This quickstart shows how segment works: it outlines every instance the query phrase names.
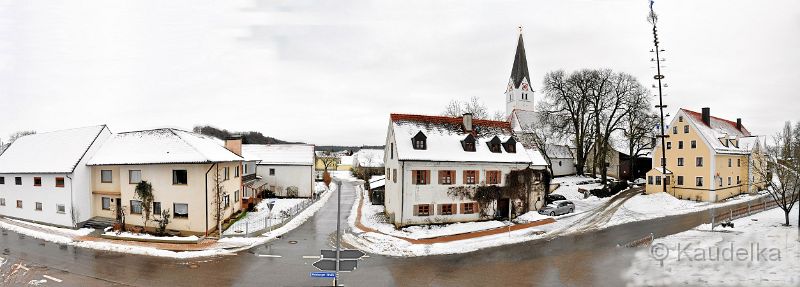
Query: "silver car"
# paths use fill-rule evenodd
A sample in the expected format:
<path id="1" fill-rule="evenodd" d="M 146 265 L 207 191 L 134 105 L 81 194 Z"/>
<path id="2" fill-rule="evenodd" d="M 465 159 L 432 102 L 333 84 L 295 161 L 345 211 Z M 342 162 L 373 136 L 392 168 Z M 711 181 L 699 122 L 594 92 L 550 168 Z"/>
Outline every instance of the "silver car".
<path id="1" fill-rule="evenodd" d="M 565 200 L 560 201 L 556 201 L 543 207 L 543 208 L 538 211 L 539 214 L 548 215 L 553 216 L 566 214 L 574 212 L 575 206 L 571 201 Z"/>

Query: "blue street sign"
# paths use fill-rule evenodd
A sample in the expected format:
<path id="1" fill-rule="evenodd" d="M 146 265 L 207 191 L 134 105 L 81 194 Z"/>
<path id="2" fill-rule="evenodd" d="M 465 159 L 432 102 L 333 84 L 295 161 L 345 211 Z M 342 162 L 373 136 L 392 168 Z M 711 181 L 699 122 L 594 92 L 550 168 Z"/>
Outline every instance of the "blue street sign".
<path id="1" fill-rule="evenodd" d="M 314 278 L 336 278 L 336 273 L 334 272 L 310 272 L 310 276 Z"/>

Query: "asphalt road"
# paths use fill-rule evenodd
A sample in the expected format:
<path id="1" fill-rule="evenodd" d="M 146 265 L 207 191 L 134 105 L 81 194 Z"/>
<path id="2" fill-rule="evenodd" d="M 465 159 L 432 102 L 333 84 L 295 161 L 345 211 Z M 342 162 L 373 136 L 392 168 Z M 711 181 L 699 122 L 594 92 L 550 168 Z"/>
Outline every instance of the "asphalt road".
<path id="1" fill-rule="evenodd" d="M 0 238 L 0 263 L 0 273 L 5 274 L 20 264 L 30 270 L 18 269 L 14 279 L 0 280 L 0 286 L 18 286 L 31 280 L 46 280 L 45 274 L 63 282 L 48 280 L 39 286 L 317 286 L 330 285 L 330 280 L 309 278 L 309 272 L 317 271 L 312 265 L 320 249 L 331 248 L 335 239 L 336 219 L 336 195 L 334 194 L 321 210 L 304 224 L 277 240 L 234 256 L 226 256 L 188 260 L 178 260 L 91 250 L 45 242 L 4 230 Z M 557 285 L 588 286 L 592 285 L 621 286 L 626 281 L 622 274 L 630 267 L 635 249 L 618 248 L 617 245 L 647 236 L 652 232 L 659 237 L 684 231 L 709 221 L 709 212 L 705 211 L 615 226 L 601 230 L 486 249 L 465 254 L 412 258 L 396 258 L 373 255 L 359 262 L 356 272 L 342 274 L 341 283 L 350 286 L 482 286 L 501 284 L 516 286 L 552 286 Z M 342 220 L 344 224 L 354 201 L 355 191 L 351 185 L 344 183 L 342 189 Z"/>

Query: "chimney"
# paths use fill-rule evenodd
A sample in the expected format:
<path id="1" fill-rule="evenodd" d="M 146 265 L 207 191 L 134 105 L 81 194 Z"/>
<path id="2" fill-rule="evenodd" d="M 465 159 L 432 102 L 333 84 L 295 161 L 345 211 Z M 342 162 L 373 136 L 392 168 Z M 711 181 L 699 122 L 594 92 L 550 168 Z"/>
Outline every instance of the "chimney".
<path id="1" fill-rule="evenodd" d="M 472 116 L 474 116 L 470 113 L 465 113 L 462 118 L 463 122 L 463 126 L 465 131 L 468 132 L 472 132 L 473 128 L 472 123 Z"/>
<path id="2" fill-rule="evenodd" d="M 737 130 L 741 131 L 742 129 L 742 122 L 741 118 L 737 118 L 736 122 L 736 126 Z"/>
<path id="3" fill-rule="evenodd" d="M 702 109 L 702 120 L 705 125 L 710 126 L 710 108 L 706 107 L 705 107 L 703 108 Z"/>
<path id="4" fill-rule="evenodd" d="M 224 144 L 225 148 L 236 154 L 240 156 L 242 156 L 242 136 L 240 135 L 233 135 L 228 137 L 227 137 Z"/>

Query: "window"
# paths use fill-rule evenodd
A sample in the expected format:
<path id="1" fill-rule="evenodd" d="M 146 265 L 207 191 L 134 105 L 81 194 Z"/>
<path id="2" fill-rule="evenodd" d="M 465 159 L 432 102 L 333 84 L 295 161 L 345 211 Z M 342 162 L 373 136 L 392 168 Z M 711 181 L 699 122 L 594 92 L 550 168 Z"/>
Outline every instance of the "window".
<path id="1" fill-rule="evenodd" d="M 22 185 L 22 178 L 20 177 L 15 177 L 15 185 Z"/>
<path id="2" fill-rule="evenodd" d="M 276 172 L 275 169 L 276 168 L 270 168 L 269 170 L 269 174 L 270 176 L 274 176 Z"/>
<path id="3" fill-rule="evenodd" d="M 698 146 L 697 145 L 696 140 L 692 140 L 690 143 L 691 148 L 694 149 Z"/>
<path id="4" fill-rule="evenodd" d="M 390 143 L 390 159 L 393 159 L 394 149 L 394 143 Z"/>
<path id="5" fill-rule="evenodd" d="M 102 197 L 101 199 L 102 203 L 101 208 L 102 206 L 102 210 L 110 210 L 111 204 L 111 199 L 107 197 Z"/>
<path id="6" fill-rule="evenodd" d="M 689 126 L 687 125 L 685 126 L 684 127 L 684 133 L 689 133 Z"/>
<path id="7" fill-rule="evenodd" d="M 243 174 L 248 174 L 248 163 L 244 163 L 243 166 Z"/>
<path id="8" fill-rule="evenodd" d="M 4 177 L 0 177 L 0 184 L 5 184 L 5 178 Z"/>
<path id="9" fill-rule="evenodd" d="M 562 161 L 558 161 L 558 165 L 561 166 L 562 166 Z"/>
<path id="10" fill-rule="evenodd" d="M 390 176 L 391 174 L 390 170 L 391 169 L 387 168 L 385 173 L 387 181 L 388 180 L 392 179 L 391 178 Z"/>
<path id="11" fill-rule="evenodd" d="M 133 214 L 142 214 L 142 202 L 138 200 L 130 200 L 130 213 Z"/>
<path id="12" fill-rule="evenodd" d="M 33 186 L 37 186 L 37 187 L 42 185 L 42 178 L 40 177 L 34 177 L 33 179 L 34 183 Z"/>
<path id="13" fill-rule="evenodd" d="M 23 204 L 21 200 L 17 200 L 16 203 L 16 207 L 18 208 L 22 208 L 23 206 Z"/>
<path id="14" fill-rule="evenodd" d="M 64 187 L 65 183 L 65 181 L 64 177 L 56 177 L 55 180 L 55 187 Z"/>
<path id="15" fill-rule="evenodd" d="M 229 167 L 223 167 L 223 178 L 224 180 L 228 180 L 230 178 L 230 174 Z"/>
<path id="16" fill-rule="evenodd" d="M 223 204 L 223 208 L 227 208 L 230 207 L 230 195 L 226 194 L 225 194 L 222 199 Z"/>
<path id="17" fill-rule="evenodd" d="M 0 198 L 0 206 L 6 206 L 5 198 Z"/>
<path id="18" fill-rule="evenodd" d="M 723 185 L 723 179 L 720 175 L 719 177 L 719 187 L 722 187 Z"/>
<path id="19" fill-rule="evenodd" d="M 487 142 L 490 152 L 495 153 L 501 153 L 501 141 L 495 136 L 493 139 L 488 142 Z"/>
<path id="20" fill-rule="evenodd" d="M 188 175 L 187 170 L 173 170 L 173 185 L 187 185 L 188 183 Z"/>
<path id="21" fill-rule="evenodd" d="M 393 169 L 392 178 L 393 182 L 396 183 L 397 183 L 397 169 Z"/>
<path id="22" fill-rule="evenodd" d="M 429 216 L 430 214 L 430 209 L 431 206 L 427 204 L 423 204 L 421 205 L 416 205 L 415 210 L 415 216 Z"/>
<path id="23" fill-rule="evenodd" d="M 665 176 L 664 179 L 664 185 L 665 185 L 669 186 L 670 184 L 670 176 Z"/>
<path id="24" fill-rule="evenodd" d="M 240 167 L 238 166 L 237 165 L 234 169 L 234 178 L 238 178 L 240 175 Z"/>
<path id="25" fill-rule="evenodd" d="M 426 138 L 427 138 L 420 130 L 412 139 L 412 145 L 414 149 L 421 150 L 425 150 L 426 148 Z"/>
<path id="26" fill-rule="evenodd" d="M 683 116 L 679 116 L 679 122 L 683 122 Z"/>
<path id="27" fill-rule="evenodd" d="M 153 214 L 156 215 L 160 216 L 162 212 L 161 206 L 161 202 L 153 202 L 152 211 Z"/>
<path id="28" fill-rule="evenodd" d="M 174 209 L 173 216 L 175 218 L 188 218 L 188 204 L 182 203 L 174 203 L 173 206 L 173 211 Z"/>
<path id="29" fill-rule="evenodd" d="M 677 158 L 677 166 L 684 166 L 684 158 Z"/>
<path id="30" fill-rule="evenodd" d="M 441 204 L 439 210 L 440 208 L 439 213 L 441 215 L 450 215 L 454 214 L 455 208 L 455 204 Z"/>
<path id="31" fill-rule="evenodd" d="M 737 184 L 741 184 L 740 177 L 741 176 L 737 176 L 736 178 L 736 182 Z"/>
<path id="32" fill-rule="evenodd" d="M 696 166 L 698 167 L 702 167 L 703 165 L 703 158 L 701 157 L 697 157 L 696 160 Z"/>
<path id="33" fill-rule="evenodd" d="M 42 203 L 40 202 L 35 202 L 35 210 L 38 211 L 42 211 Z"/>
<path id="34" fill-rule="evenodd" d="M 112 183 L 112 178 L 113 174 L 111 170 L 101 170 L 101 183 Z"/>
<path id="35" fill-rule="evenodd" d="M 429 183 L 429 175 L 431 173 L 427 170 L 412 170 L 412 174 L 413 184 L 418 185 L 425 185 Z"/>
<path id="36" fill-rule="evenodd" d="M 666 166 L 666 162 L 667 162 L 666 158 L 663 158 L 662 156 L 661 161 L 661 166 Z M 609 165 L 610 164 L 606 163 L 606 167 L 609 167 Z"/>
<path id="37" fill-rule="evenodd" d="M 737 159 L 737 167 L 741 167 L 741 159 Z"/>
<path id="38" fill-rule="evenodd" d="M 462 203 L 461 212 L 463 214 L 472 214 L 476 213 L 476 209 L 477 202 L 474 202 L 470 203 Z"/>
<path id="39" fill-rule="evenodd" d="M 500 184 L 501 180 L 501 172 L 499 171 L 486 171 L 487 183 L 488 184 Z"/>
<path id="40" fill-rule="evenodd" d="M 474 152 L 476 151 L 475 138 L 471 135 L 473 134 L 469 134 L 462 140 L 461 141 L 463 150 L 469 152 Z"/>
<path id="41" fill-rule="evenodd" d="M 440 170 L 439 172 L 439 176 L 438 181 L 440 185 L 449 185 L 453 184 L 454 181 L 455 171 L 449 170 Z"/>
<path id="42" fill-rule="evenodd" d="M 655 179 L 655 185 L 661 185 L 661 176 L 656 176 Z"/>
<path id="43" fill-rule="evenodd" d="M 240 200 L 240 195 L 239 197 L 240 192 L 241 191 L 238 190 L 234 191 L 234 200 L 235 202 L 239 202 Z"/>
<path id="44" fill-rule="evenodd" d="M 730 177 L 727 177 L 727 185 L 730 186 L 732 185 L 732 177 L 728 176 Z"/>
<path id="45" fill-rule="evenodd" d="M 56 212 L 60 214 L 64 214 L 65 212 L 65 205 L 63 204 L 57 204 L 57 208 Z"/>
<path id="46" fill-rule="evenodd" d="M 653 176 L 648 176 L 648 184 L 651 185 L 654 183 L 653 178 Z"/>
<path id="47" fill-rule="evenodd" d="M 684 177 L 682 176 L 677 176 L 677 185 L 683 185 L 684 183 Z"/>
<path id="48" fill-rule="evenodd" d="M 516 142 L 513 137 L 510 137 L 503 145 L 507 153 L 516 153 Z"/>
<path id="49" fill-rule="evenodd" d="M 142 179 L 141 174 L 141 170 L 129 170 L 129 183 L 132 184 L 136 184 L 140 183 Z"/>
<path id="50" fill-rule="evenodd" d="M 463 173 L 463 180 L 464 184 L 477 184 L 479 181 L 478 174 L 479 174 L 477 170 L 464 170 Z"/>
<path id="51" fill-rule="evenodd" d="M 703 177 L 696 177 L 696 186 L 698 187 L 702 187 L 703 185 Z"/>
<path id="52" fill-rule="evenodd" d="M 683 149 L 683 141 L 678 141 L 678 149 Z"/>
<path id="53" fill-rule="evenodd" d="M 729 158 L 728 161 L 728 167 L 732 167 L 732 159 Z"/>
<path id="54" fill-rule="evenodd" d="M 677 134 L 678 132 L 677 126 L 674 126 L 673 129 L 673 134 Z"/>
<path id="55" fill-rule="evenodd" d="M 666 147 L 667 149 L 671 149 L 672 145 L 671 142 L 666 142 Z"/>

